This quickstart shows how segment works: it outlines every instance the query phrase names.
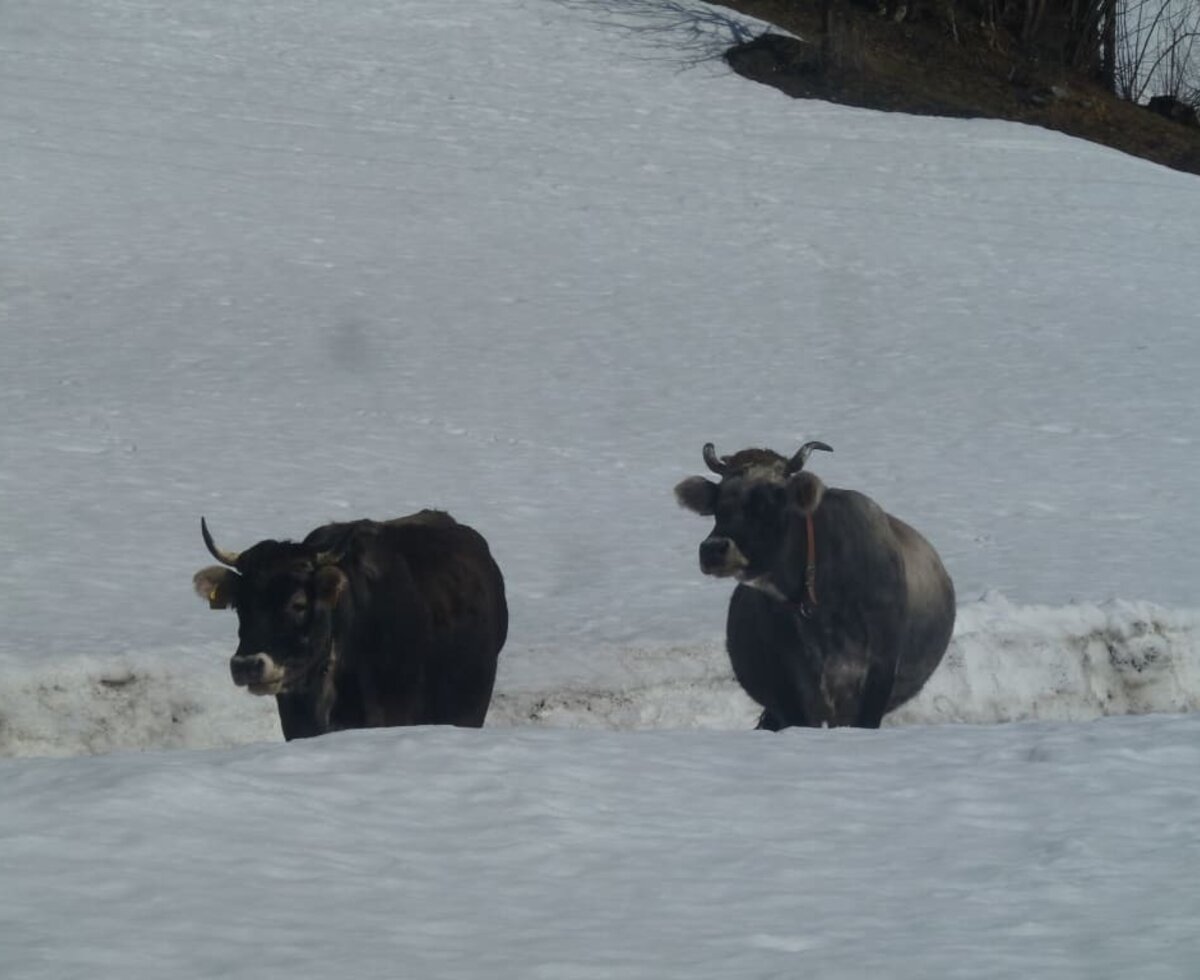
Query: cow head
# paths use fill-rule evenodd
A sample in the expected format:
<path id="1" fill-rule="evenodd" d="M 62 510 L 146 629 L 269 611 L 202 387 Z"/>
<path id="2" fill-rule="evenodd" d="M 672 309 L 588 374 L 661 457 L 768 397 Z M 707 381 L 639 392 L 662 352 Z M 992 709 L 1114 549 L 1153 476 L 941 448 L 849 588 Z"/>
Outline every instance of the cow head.
<path id="1" fill-rule="evenodd" d="M 194 577 L 195 591 L 214 608 L 234 607 L 238 617 L 238 647 L 229 664 L 234 682 L 255 694 L 279 694 L 316 689 L 331 670 L 336 656 L 333 625 L 336 608 L 349 583 L 338 563 L 343 558 L 302 544 L 266 540 L 241 553 L 224 551 L 216 546 L 202 517 L 201 527 L 205 545 L 221 565 L 201 569 Z"/>
<path id="2" fill-rule="evenodd" d="M 814 475 L 800 472 L 813 450 L 833 451 L 826 443 L 813 441 L 804 444 L 790 459 L 766 449 L 747 449 L 726 457 L 718 457 L 711 442 L 703 446 L 703 457 L 710 470 L 721 477 L 719 484 L 701 476 L 688 477 L 674 488 L 678 503 L 702 516 L 714 516 L 716 525 L 699 547 L 700 568 L 706 575 L 730 577 L 752 584 L 774 569 L 785 543 L 787 524 L 792 513 L 809 513 L 817 507 L 824 487 Z"/>

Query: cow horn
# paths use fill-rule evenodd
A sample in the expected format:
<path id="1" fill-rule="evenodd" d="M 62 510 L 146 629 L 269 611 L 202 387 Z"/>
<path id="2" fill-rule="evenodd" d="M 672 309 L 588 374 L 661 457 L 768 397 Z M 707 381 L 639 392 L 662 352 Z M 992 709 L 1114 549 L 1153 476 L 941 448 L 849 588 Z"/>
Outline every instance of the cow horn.
<path id="1" fill-rule="evenodd" d="M 724 460 L 717 457 L 714 444 L 710 442 L 704 444 L 702 451 L 704 461 L 712 472 L 723 476 L 727 473 L 728 467 L 728 463 Z"/>
<path id="2" fill-rule="evenodd" d="M 204 542 L 211 555 L 224 565 L 236 568 L 240 553 L 223 551 L 216 546 L 212 536 L 207 527 L 204 517 L 201 517 L 201 529 Z"/>
<path id="3" fill-rule="evenodd" d="M 788 462 L 785 468 L 786 475 L 791 475 L 802 470 L 809 455 L 815 450 L 833 452 L 833 448 L 821 441 L 809 441 L 801 446 L 797 452 Z"/>

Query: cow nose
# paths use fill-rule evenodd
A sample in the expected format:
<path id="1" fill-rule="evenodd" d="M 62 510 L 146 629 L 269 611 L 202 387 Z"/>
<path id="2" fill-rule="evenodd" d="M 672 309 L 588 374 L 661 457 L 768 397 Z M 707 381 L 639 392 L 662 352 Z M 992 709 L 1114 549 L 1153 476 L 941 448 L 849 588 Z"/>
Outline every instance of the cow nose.
<path id="1" fill-rule="evenodd" d="M 231 658 L 230 667 L 234 683 L 240 686 L 244 686 L 261 682 L 264 669 L 263 658 L 257 655 L 236 655 Z"/>
<path id="2" fill-rule="evenodd" d="M 729 551 L 730 541 L 726 538 L 707 538 L 700 544 L 699 553 L 701 567 L 705 569 L 723 566 Z"/>

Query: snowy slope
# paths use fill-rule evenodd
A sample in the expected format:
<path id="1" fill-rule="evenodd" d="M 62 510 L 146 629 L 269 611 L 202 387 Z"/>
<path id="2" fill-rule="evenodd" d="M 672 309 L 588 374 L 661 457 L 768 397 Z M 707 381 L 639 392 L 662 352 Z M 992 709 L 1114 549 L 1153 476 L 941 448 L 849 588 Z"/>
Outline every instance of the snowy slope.
<path id="1" fill-rule="evenodd" d="M 729 75 L 715 54 L 752 24 L 690 0 L 223 1 L 9 0 L 0 6 L 0 624 L 0 755 L 108 755 L 65 759 L 0 759 L 0 978 L 22 980 L 332 976 L 450 978 L 989 978 L 1190 980 L 1200 965 L 1197 719 L 1163 714 L 1200 708 L 1195 487 L 1199 200 L 1194 179 L 1051 133 L 1006 124 L 906 118 L 793 101 Z M 746 732 L 755 712 L 732 681 L 720 642 L 728 586 L 700 578 L 694 551 L 706 528 L 672 503 L 673 483 L 700 468 L 699 445 L 791 447 L 821 437 L 837 448 L 817 469 L 829 483 L 860 488 L 923 530 L 946 558 L 963 604 L 944 668 L 884 731 Z M 227 547 L 303 533 L 329 518 L 390 515 L 441 505 L 486 533 L 509 581 L 513 624 L 486 730 L 387 729 L 281 745 L 271 703 L 234 690 L 226 675 L 235 624 L 191 595 L 203 512 Z"/>
<path id="2" fill-rule="evenodd" d="M 225 638 L 230 630 L 193 599 L 188 577 L 205 560 L 196 525 L 202 512 L 230 548 L 267 536 L 298 537 L 323 520 L 443 506 L 486 532 L 512 584 L 514 647 L 554 644 L 584 664 L 593 646 L 706 641 L 719 632 L 723 589 L 698 577 L 693 553 L 703 527 L 673 505 L 670 486 L 700 468 L 699 445 L 791 447 L 812 436 L 836 446 L 819 470 L 831 484 L 857 486 L 920 527 L 940 548 L 965 600 L 997 588 L 1016 603 L 1123 598 L 1193 608 L 1197 537 L 1194 372 L 1200 289 L 1192 264 L 1200 221 L 1195 179 L 1056 134 L 1003 123 L 906 118 L 783 99 L 703 59 L 676 4 L 521 1 L 229 5 L 16 0 L 0 10 L 6 91 L 0 173 L 9 187 L 1 252 L 5 356 L 0 367 L 0 569 L 5 655 L 18 660 L 175 649 Z"/>

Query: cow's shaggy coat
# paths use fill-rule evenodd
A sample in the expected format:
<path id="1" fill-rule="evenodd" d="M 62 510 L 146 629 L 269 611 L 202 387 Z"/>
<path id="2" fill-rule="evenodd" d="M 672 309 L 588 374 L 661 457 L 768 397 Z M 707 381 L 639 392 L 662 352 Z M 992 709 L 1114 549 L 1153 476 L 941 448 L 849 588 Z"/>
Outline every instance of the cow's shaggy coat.
<path id="1" fill-rule="evenodd" d="M 490 704 L 499 653 L 507 636 L 508 616 L 503 578 L 482 535 L 443 512 L 426 510 L 400 519 L 329 524 L 313 531 L 300 543 L 265 540 L 239 554 L 218 550 L 202 523 L 206 546 L 224 564 L 203 569 L 195 575 L 195 590 L 215 608 L 234 607 L 239 619 L 239 644 L 230 664 L 234 681 L 254 693 L 276 696 L 284 737 L 290 740 L 340 729 L 428 724 L 481 727 Z"/>

